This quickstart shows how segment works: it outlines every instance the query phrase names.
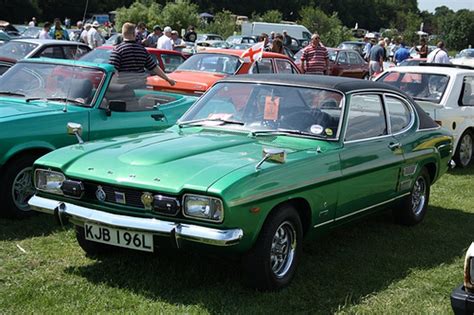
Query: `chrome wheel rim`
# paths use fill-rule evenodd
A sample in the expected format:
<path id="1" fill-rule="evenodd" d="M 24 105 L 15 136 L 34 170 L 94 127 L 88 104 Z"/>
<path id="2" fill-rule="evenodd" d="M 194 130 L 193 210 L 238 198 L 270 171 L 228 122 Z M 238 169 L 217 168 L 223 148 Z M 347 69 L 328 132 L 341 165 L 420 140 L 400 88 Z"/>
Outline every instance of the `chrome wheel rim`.
<path id="1" fill-rule="evenodd" d="M 419 176 L 416 180 L 413 188 L 412 197 L 412 210 L 416 217 L 417 216 L 421 213 L 425 205 L 426 199 L 426 182 L 423 176 Z"/>
<path id="2" fill-rule="evenodd" d="M 285 276 L 288 272 L 293 263 L 295 254 L 296 246 L 296 231 L 292 223 L 288 221 L 285 221 L 278 227 L 273 237 L 271 248 L 270 257 L 270 262 L 272 271 L 277 278 L 281 278 Z"/>
<path id="3" fill-rule="evenodd" d="M 470 134 L 465 134 L 461 140 L 459 150 L 459 156 L 462 166 L 467 166 L 470 162 L 472 158 L 473 150 L 473 142 L 472 138 Z"/>
<path id="4" fill-rule="evenodd" d="M 35 191 L 32 181 L 32 167 L 26 167 L 19 172 L 15 178 L 13 182 L 12 189 L 12 199 L 17 208 L 23 211 L 29 211 L 30 209 L 28 204 L 28 200 L 34 195 Z"/>

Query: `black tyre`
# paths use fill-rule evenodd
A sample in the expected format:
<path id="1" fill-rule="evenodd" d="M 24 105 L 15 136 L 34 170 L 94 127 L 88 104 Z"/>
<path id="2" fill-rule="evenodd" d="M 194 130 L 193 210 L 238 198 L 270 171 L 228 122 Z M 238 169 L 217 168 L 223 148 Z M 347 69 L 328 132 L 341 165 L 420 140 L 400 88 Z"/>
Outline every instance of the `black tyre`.
<path id="1" fill-rule="evenodd" d="M 471 131 L 464 132 L 459 141 L 454 157 L 457 166 L 464 168 L 468 166 L 472 161 L 473 157 L 474 145 L 473 146 L 474 141 L 474 137 Z"/>
<path id="2" fill-rule="evenodd" d="M 90 241 L 85 238 L 85 231 L 83 227 L 79 226 L 75 226 L 76 238 L 78 243 L 88 256 L 97 257 L 95 256 L 100 256 L 111 253 L 117 250 L 116 247 L 96 242 Z"/>
<path id="3" fill-rule="evenodd" d="M 430 191 L 430 177 L 426 168 L 424 168 L 416 175 L 410 194 L 401 201 L 398 208 L 394 210 L 394 214 L 396 221 L 400 224 L 411 226 L 421 222 L 426 214 L 429 201 Z"/>
<path id="4" fill-rule="evenodd" d="M 0 208 L 0 216 L 7 218 L 20 219 L 30 216 L 35 213 L 30 208 L 27 201 L 34 195 L 35 191 L 33 181 L 33 171 L 32 167 L 34 162 L 38 157 L 33 155 L 25 155 L 17 158 L 8 163 L 4 169 L 4 173 L 0 177 L 0 204 L 2 205 Z"/>
<path id="5" fill-rule="evenodd" d="M 290 206 L 282 206 L 272 212 L 265 222 L 258 238 L 254 246 L 243 258 L 243 269 L 249 286 L 261 290 L 275 290 L 280 289 L 286 286 L 290 283 L 294 276 L 301 253 L 303 232 L 300 218 L 296 210 Z"/>

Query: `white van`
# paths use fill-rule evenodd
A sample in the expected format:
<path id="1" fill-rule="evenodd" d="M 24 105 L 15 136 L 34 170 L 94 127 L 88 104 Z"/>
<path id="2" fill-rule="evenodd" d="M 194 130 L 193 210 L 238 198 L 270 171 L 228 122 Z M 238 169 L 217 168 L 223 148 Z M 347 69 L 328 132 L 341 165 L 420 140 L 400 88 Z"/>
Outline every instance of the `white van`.
<path id="1" fill-rule="evenodd" d="M 273 30 L 276 33 L 281 33 L 285 30 L 287 31 L 288 35 L 294 38 L 300 42 L 304 46 L 310 41 L 311 37 L 311 33 L 305 26 L 296 24 L 293 25 L 291 24 L 271 23 L 259 22 L 254 22 L 250 23 L 242 23 L 242 35 L 260 35 L 264 33 L 270 34 Z"/>

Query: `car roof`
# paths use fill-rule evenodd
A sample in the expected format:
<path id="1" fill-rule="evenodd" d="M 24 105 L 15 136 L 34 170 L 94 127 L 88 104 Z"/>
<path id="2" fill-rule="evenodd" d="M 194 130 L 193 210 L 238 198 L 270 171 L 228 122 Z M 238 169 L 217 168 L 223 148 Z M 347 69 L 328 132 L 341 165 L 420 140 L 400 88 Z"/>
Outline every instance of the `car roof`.
<path id="1" fill-rule="evenodd" d="M 160 49 L 156 48 L 146 47 L 144 48 L 149 52 L 161 53 L 165 54 L 169 54 L 182 55 L 182 53 L 177 51 L 171 50 Z M 110 50 L 114 49 L 115 46 L 109 45 L 104 45 L 97 47 L 94 49 L 106 50 Z"/>
<path id="2" fill-rule="evenodd" d="M 311 88 L 324 88 L 336 90 L 345 93 L 369 89 L 375 90 L 380 89 L 392 91 L 404 95 L 399 89 L 384 83 L 377 82 L 366 80 L 342 77 L 317 75 L 306 75 L 284 74 L 255 74 L 253 75 L 246 75 L 230 76 L 224 79 L 220 80 L 220 82 L 226 81 L 233 82 L 250 82 L 274 84 L 290 85 L 305 86 Z"/>
<path id="3" fill-rule="evenodd" d="M 85 67 L 99 68 L 107 72 L 115 72 L 115 67 L 109 64 L 102 64 L 77 60 L 46 58 L 42 57 L 40 58 L 32 58 L 19 60 L 17 63 L 46 63 L 53 64 L 70 66 Z"/>
<path id="4" fill-rule="evenodd" d="M 199 52 L 196 54 L 222 54 L 231 55 L 235 56 L 240 57 L 245 50 L 235 49 L 212 49 L 214 50 L 204 51 Z M 277 53 L 264 51 L 263 53 L 263 57 L 268 58 L 279 58 L 292 60 L 290 58 L 285 55 L 284 55 Z"/>
<path id="5" fill-rule="evenodd" d="M 64 40 L 44 39 L 14 39 L 13 42 L 23 42 L 36 44 L 41 45 L 48 44 L 67 45 L 88 46 L 83 43 L 71 41 Z"/>
<path id="6" fill-rule="evenodd" d="M 388 68 L 387 71 L 396 72 L 409 72 L 426 73 L 437 74 L 456 75 L 460 73 L 465 73 L 474 74 L 474 69 L 458 68 L 454 67 L 436 66 L 402 66 L 398 67 Z"/>

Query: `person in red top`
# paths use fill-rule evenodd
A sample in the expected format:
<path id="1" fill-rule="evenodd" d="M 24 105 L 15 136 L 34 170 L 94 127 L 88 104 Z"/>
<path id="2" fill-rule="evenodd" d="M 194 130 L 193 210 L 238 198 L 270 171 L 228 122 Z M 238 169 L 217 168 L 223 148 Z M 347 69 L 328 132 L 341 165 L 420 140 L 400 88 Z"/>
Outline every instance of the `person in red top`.
<path id="1" fill-rule="evenodd" d="M 310 74 L 328 74 L 329 62 L 328 52 L 326 48 L 321 44 L 319 35 L 315 33 L 311 38 L 311 44 L 304 48 L 303 53 L 301 57 L 301 69 L 303 73 Z"/>

